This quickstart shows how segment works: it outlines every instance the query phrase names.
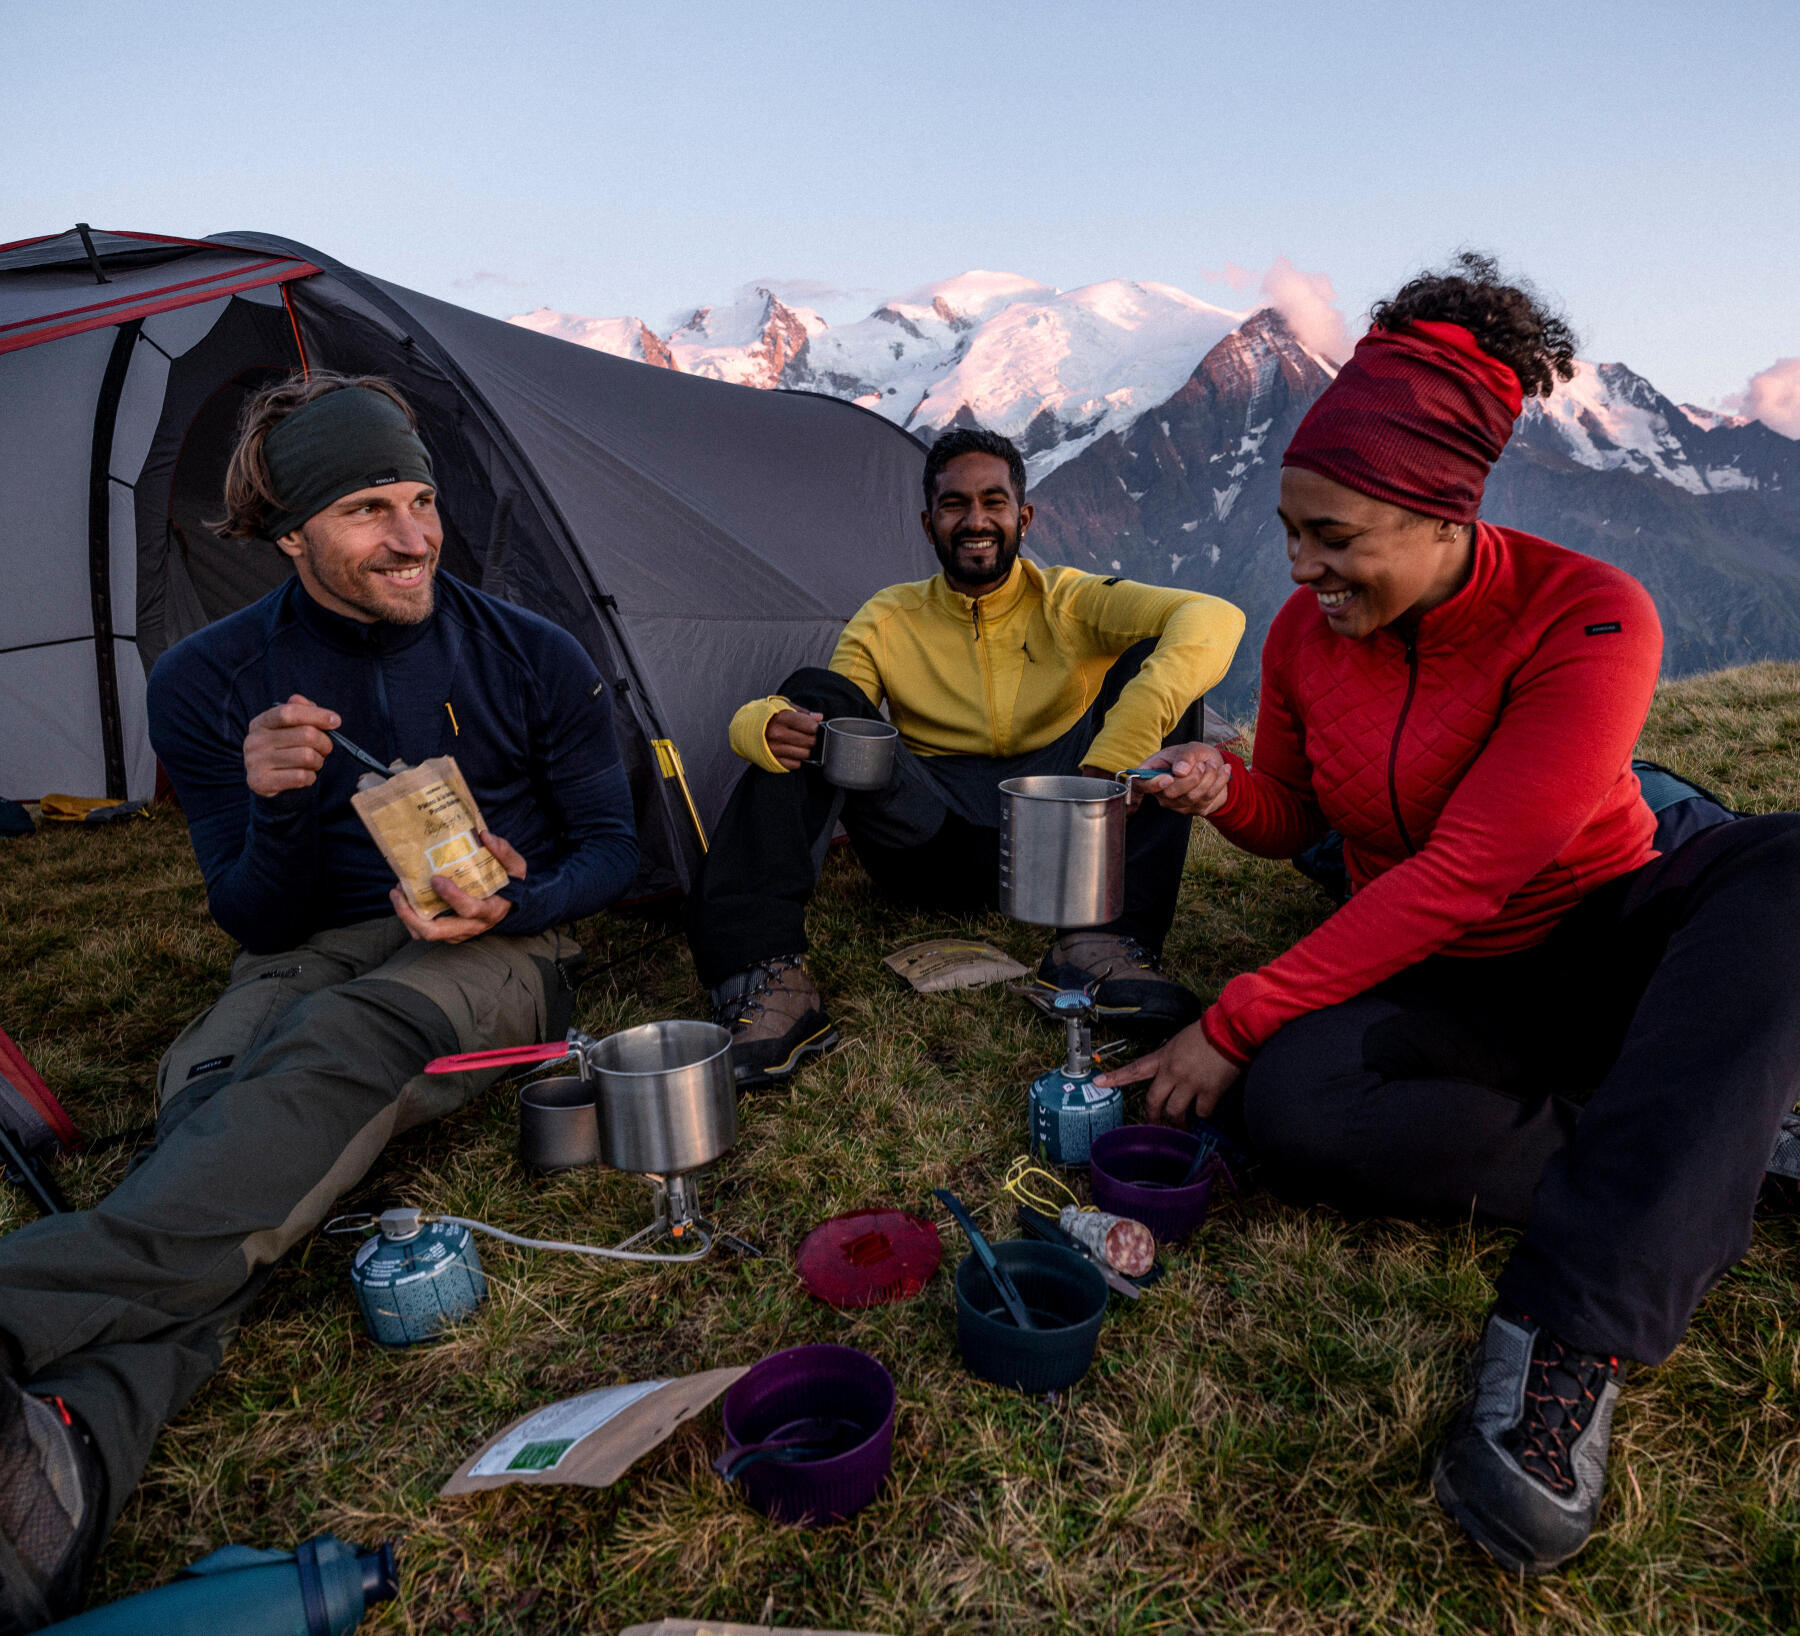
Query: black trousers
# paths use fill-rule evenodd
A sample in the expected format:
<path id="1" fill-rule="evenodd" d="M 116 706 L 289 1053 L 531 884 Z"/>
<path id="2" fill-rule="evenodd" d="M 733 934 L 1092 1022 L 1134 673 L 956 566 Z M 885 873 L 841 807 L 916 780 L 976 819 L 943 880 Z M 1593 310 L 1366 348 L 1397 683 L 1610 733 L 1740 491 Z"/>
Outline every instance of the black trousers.
<path id="1" fill-rule="evenodd" d="M 757 962 L 806 950 L 805 914 L 833 828 L 840 817 L 860 860 L 879 891 L 897 901 L 963 914 L 998 904 L 999 781 L 1015 777 L 1074 773 L 1121 691 L 1156 645 L 1147 640 L 1126 651 L 1111 667 L 1093 704 L 1061 737 L 1041 749 L 1014 757 L 916 756 L 898 746 L 894 775 L 883 791 L 846 792 L 829 785 L 816 767 L 780 774 L 750 766 L 730 796 L 686 908 L 687 931 L 698 974 L 709 988 Z M 1126 823 L 1125 910 L 1110 927 L 1160 952 L 1173 918 L 1192 821 L 1145 799 Z M 808 667 L 791 674 L 778 690 L 799 708 L 834 717 L 880 718 L 856 684 L 828 670 Z M 1165 743 L 1200 739 L 1201 705 L 1197 700 Z"/>
<path id="2" fill-rule="evenodd" d="M 1779 1120 L 1800 1095 L 1800 814 L 1773 814 L 1717 825 L 1587 897 L 1542 946 L 1514 955 L 1480 959 L 1431 958 L 1349 1002 L 1303 1016 L 1280 1030 L 1255 1058 L 1243 1085 L 1243 1121 L 1279 1192 L 1379 1214 L 1479 1216 L 1524 1230 L 1498 1282 L 1499 1294 L 1580 1349 L 1657 1363 L 1675 1348 L 1703 1294 L 1749 1249 L 1752 1213 Z"/>

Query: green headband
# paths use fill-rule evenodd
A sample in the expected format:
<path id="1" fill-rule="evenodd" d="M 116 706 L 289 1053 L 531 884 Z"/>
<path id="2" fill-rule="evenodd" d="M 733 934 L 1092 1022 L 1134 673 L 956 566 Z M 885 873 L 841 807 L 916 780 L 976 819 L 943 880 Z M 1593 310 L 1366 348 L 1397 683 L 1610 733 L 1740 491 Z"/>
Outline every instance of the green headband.
<path id="1" fill-rule="evenodd" d="M 263 532 L 272 542 L 295 530 L 331 503 L 360 489 L 404 481 L 434 484 L 431 459 L 403 409 L 385 394 L 365 387 L 348 387 L 324 394 L 286 416 L 266 435 L 264 454 L 274 491 L 285 508 L 267 518 Z"/>

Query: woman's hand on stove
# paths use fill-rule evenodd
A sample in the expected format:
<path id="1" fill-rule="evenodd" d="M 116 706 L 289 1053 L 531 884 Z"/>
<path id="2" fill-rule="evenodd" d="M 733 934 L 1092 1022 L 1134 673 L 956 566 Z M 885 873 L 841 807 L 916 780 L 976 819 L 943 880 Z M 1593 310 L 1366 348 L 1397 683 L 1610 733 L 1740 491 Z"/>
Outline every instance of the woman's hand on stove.
<path id="1" fill-rule="evenodd" d="M 1102 1087 L 1122 1086 L 1150 1081 L 1145 1114 L 1150 1121 L 1180 1126 L 1189 1114 L 1207 1118 L 1242 1073 L 1241 1067 L 1216 1049 L 1197 1022 L 1178 1032 L 1157 1050 L 1097 1077 L 1095 1083 Z"/>

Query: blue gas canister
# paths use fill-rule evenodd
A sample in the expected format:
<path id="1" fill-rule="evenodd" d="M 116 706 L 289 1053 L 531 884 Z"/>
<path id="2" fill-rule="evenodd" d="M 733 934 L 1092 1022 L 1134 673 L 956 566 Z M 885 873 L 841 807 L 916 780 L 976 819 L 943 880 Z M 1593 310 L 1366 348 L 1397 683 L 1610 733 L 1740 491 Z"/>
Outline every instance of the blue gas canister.
<path id="1" fill-rule="evenodd" d="M 1123 1095 L 1117 1087 L 1097 1087 L 1091 1037 L 1092 999 L 1081 990 L 1062 990 L 1050 1000 L 1048 1009 L 1066 1024 L 1068 1045 L 1065 1063 L 1039 1076 L 1031 1086 L 1028 1102 L 1029 1143 L 1032 1153 L 1056 1165 L 1086 1166 L 1094 1138 L 1123 1122 Z"/>
<path id="2" fill-rule="evenodd" d="M 394 1210 L 377 1217 L 378 1232 L 358 1249 L 350 1269 L 353 1291 L 371 1337 L 380 1345 L 398 1348 L 426 1341 L 474 1311 L 486 1297 L 486 1283 L 471 1231 L 458 1223 L 422 1220 L 416 1211 Z"/>

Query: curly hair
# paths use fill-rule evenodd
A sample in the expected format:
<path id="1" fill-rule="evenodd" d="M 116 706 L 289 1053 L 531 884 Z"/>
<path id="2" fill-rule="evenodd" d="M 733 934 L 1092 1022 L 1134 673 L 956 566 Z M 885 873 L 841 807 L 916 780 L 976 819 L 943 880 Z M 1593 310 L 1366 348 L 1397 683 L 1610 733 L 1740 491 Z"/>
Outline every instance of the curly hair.
<path id="1" fill-rule="evenodd" d="M 374 375 L 348 376 L 327 371 L 314 371 L 310 375 L 296 374 L 262 389 L 248 400 L 239 419 L 236 442 L 225 477 L 225 518 L 209 525 L 222 535 L 262 540 L 267 520 L 285 510 L 285 503 L 275 491 L 265 458 L 264 442 L 276 425 L 300 408 L 329 393 L 354 386 L 379 392 L 399 405 L 416 431 L 416 415 L 392 381 Z"/>
<path id="2" fill-rule="evenodd" d="M 994 456 L 1006 462 L 1016 501 L 1023 505 L 1026 488 L 1026 473 L 1023 457 L 1012 441 L 1004 436 L 979 427 L 956 426 L 941 436 L 928 449 L 923 475 L 924 496 L 928 511 L 935 502 L 937 480 L 949 462 L 965 454 L 980 453 Z"/>
<path id="3" fill-rule="evenodd" d="M 1494 257 L 1465 250 L 1454 257 L 1450 270 L 1423 273 L 1406 283 L 1395 295 L 1372 306 L 1370 316 L 1376 325 L 1393 331 L 1419 320 L 1457 323 L 1469 329 L 1482 350 L 1514 370 L 1527 397 L 1549 396 L 1557 382 L 1572 379 L 1577 337 L 1565 318 L 1548 307 L 1529 283 L 1504 281 Z"/>

